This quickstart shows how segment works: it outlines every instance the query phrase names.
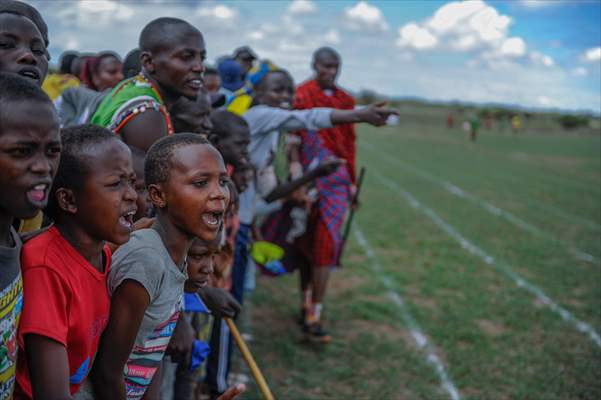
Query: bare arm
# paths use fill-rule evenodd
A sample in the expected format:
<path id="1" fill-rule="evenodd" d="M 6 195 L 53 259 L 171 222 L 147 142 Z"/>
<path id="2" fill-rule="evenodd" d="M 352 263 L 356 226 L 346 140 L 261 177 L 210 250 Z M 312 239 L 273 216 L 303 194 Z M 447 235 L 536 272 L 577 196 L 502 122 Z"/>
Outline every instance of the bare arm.
<path id="1" fill-rule="evenodd" d="M 319 177 L 328 175 L 334 172 L 343 162 L 343 160 L 333 160 L 331 161 L 327 161 L 321 164 L 316 168 L 307 172 L 297 179 L 281 184 L 274 189 L 265 197 L 265 201 L 269 203 L 289 195 L 303 185 L 314 180 Z"/>
<path id="2" fill-rule="evenodd" d="M 32 390 L 33 398 L 43 400 L 71 400 L 69 379 L 70 375 L 68 358 L 66 349 L 64 345 L 50 338 L 36 334 L 26 334 L 24 338 Z"/>
<path id="3" fill-rule="evenodd" d="M 161 112 L 154 110 L 148 110 L 134 118 L 123 127 L 120 132 L 123 141 L 128 145 L 136 147 L 142 151 L 147 152 L 151 145 L 159 139 L 168 135 L 168 130 L 165 118 Z"/>
<path id="4" fill-rule="evenodd" d="M 150 302 L 148 292 L 141 284 L 133 280 L 126 280 L 114 291 L 111 301 L 110 319 L 101 340 L 99 348 L 92 372 L 92 381 L 97 398 L 102 399 L 125 400 L 125 386 L 123 374 L 124 367 L 133 347 L 144 313 Z"/>
<path id="5" fill-rule="evenodd" d="M 142 398 L 142 400 L 161 400 L 160 394 L 163 375 L 163 370 L 164 360 L 162 360 L 153 377 Z"/>
<path id="6" fill-rule="evenodd" d="M 379 102 L 360 109 L 352 110 L 333 110 L 330 117 L 333 125 L 348 123 L 357 123 L 364 122 L 376 126 L 381 126 L 385 124 L 387 119 L 390 115 L 398 115 L 398 111 L 393 109 L 385 108 L 386 102 Z"/>

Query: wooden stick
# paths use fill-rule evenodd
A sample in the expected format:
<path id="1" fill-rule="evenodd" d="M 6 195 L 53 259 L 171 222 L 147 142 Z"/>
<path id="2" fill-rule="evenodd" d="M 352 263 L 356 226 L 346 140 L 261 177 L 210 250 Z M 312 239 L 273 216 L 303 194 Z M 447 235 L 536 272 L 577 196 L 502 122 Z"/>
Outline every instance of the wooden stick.
<path id="1" fill-rule="evenodd" d="M 244 359 L 251 371 L 263 395 L 266 400 L 275 400 L 264 378 L 255 361 L 246 344 L 242 338 L 237 328 L 231 318 L 224 318 L 233 337 L 237 345 L 241 352 Z"/>
<path id="2" fill-rule="evenodd" d="M 353 198 L 350 203 L 350 207 L 351 207 L 349 216 L 346 222 L 342 240 L 338 254 L 337 261 L 339 265 L 341 262 L 342 256 L 351 228 L 355 212 L 353 205 L 358 201 L 366 169 L 365 167 L 361 167 L 357 183 L 357 189 L 355 194 Z"/>

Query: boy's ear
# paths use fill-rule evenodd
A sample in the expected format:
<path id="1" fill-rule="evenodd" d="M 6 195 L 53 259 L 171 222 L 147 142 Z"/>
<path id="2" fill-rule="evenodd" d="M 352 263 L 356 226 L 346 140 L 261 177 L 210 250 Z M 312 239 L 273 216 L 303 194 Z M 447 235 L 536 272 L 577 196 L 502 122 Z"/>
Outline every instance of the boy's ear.
<path id="1" fill-rule="evenodd" d="M 69 214 L 75 214 L 78 209 L 76 202 L 75 195 L 71 189 L 63 188 L 59 188 L 55 193 L 58 205 L 61 210 Z"/>
<path id="2" fill-rule="evenodd" d="M 162 189 L 161 184 L 152 184 L 148 186 L 148 194 L 149 198 L 154 206 L 160 209 L 165 208 L 167 204 L 165 193 Z"/>
<path id="3" fill-rule="evenodd" d="M 154 73 L 155 69 L 154 60 L 151 53 L 147 51 L 143 51 L 140 55 L 141 64 L 144 69 L 150 73 Z"/>

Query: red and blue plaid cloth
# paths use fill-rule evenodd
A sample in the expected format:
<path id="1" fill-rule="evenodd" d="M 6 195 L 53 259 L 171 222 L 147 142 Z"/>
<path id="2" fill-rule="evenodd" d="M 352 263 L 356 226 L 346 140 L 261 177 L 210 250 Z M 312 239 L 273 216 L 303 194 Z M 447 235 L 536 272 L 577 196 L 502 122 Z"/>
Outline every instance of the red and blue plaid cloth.
<path id="1" fill-rule="evenodd" d="M 341 166 L 332 174 L 317 179 L 315 185 L 318 192 L 317 202 L 311 222 L 315 223 L 317 218 L 318 223 L 306 228 L 315 230 L 312 250 L 313 264 L 319 266 L 329 266 L 337 264 L 337 257 L 342 241 L 341 229 L 348 209 L 351 196 L 350 190 L 352 183 L 347 167 Z M 330 150 L 323 145 L 317 131 L 302 131 L 301 160 L 304 171 L 308 169 L 315 159 L 321 162 L 335 157 Z M 323 226 L 320 230 L 319 222 L 324 225 L 330 238 L 324 237 Z"/>

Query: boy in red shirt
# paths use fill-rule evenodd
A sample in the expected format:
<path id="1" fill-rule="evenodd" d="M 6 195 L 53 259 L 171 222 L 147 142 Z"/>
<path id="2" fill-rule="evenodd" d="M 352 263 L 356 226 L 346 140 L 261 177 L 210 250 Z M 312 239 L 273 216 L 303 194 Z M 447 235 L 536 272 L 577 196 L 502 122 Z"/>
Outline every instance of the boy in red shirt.
<path id="1" fill-rule="evenodd" d="M 133 227 L 133 216 L 136 210 L 136 194 L 133 184 L 135 178 L 130 151 L 118 137 L 105 128 L 89 125 L 65 129 L 62 133 L 63 151 L 57 174 L 49 196 L 48 214 L 56 224 L 26 243 L 22 255 L 22 269 L 24 285 L 24 304 L 18 335 L 19 346 L 21 350 L 17 366 L 17 386 L 14 399 L 49 398 L 71 399 L 86 378 L 94 360 L 100 337 L 108 321 L 110 304 L 106 280 L 111 260 L 111 255 L 104 241 L 122 244 L 128 241 Z"/>

